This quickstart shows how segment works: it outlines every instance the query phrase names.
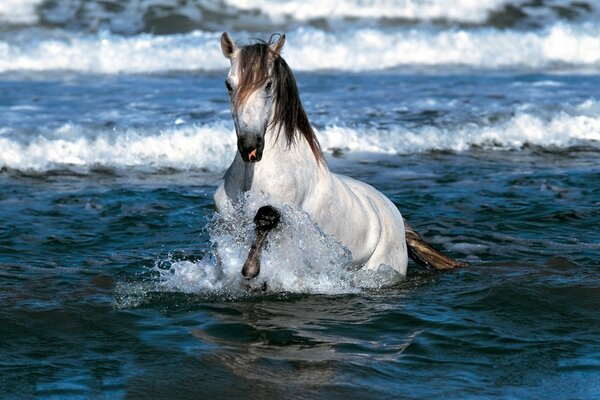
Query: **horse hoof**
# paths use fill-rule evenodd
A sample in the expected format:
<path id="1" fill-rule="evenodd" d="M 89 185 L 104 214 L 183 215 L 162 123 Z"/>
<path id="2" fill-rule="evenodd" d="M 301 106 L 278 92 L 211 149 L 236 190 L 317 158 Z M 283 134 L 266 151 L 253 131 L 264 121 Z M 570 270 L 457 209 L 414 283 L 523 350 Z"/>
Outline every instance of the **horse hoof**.
<path id="1" fill-rule="evenodd" d="M 251 286 L 250 281 L 246 280 L 246 281 L 242 282 L 242 288 L 247 291 L 251 293 L 265 293 L 267 290 L 267 283 L 266 281 L 262 283 L 262 284 L 258 286 L 252 285 Z"/>

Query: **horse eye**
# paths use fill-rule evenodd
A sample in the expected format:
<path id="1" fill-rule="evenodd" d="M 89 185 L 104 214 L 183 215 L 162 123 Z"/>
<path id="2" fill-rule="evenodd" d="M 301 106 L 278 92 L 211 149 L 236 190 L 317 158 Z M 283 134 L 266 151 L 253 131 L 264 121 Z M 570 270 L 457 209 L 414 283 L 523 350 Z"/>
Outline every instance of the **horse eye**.
<path id="1" fill-rule="evenodd" d="M 232 86 L 230 85 L 228 81 L 225 81 L 225 85 L 229 93 L 231 93 L 233 90 Z"/>
<path id="2" fill-rule="evenodd" d="M 270 92 L 270 91 L 272 87 L 272 81 L 269 81 L 265 87 L 265 91 Z"/>

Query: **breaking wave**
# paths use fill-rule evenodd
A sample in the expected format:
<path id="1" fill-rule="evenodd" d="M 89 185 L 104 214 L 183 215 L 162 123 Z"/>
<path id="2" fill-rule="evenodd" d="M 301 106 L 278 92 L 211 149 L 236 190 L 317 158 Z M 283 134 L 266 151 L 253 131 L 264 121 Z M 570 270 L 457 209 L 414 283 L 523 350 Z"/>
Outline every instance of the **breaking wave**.
<path id="1" fill-rule="evenodd" d="M 486 28 L 473 30 L 459 29 L 408 29 L 385 31 L 370 28 L 333 32 L 309 28 L 300 28 L 288 34 L 288 45 L 284 54 L 292 68 L 305 71 L 328 70 L 366 71 L 411 66 L 442 66 L 453 65 L 477 68 L 534 68 L 575 67 L 600 68 L 600 24 L 586 24 L 575 26 L 559 23 L 539 31 L 511 31 Z M 45 35 L 30 31 L 0 38 L 0 72 L 25 70 L 38 71 L 65 70 L 87 73 L 151 73 L 171 71 L 208 71 L 225 69 L 228 65 L 219 48 L 219 34 L 199 31 L 186 34 L 159 36 L 145 34 L 129 37 L 104 32 L 97 34 L 74 34 L 66 35 L 62 32 L 49 32 Z M 247 33 L 239 37 L 248 37 Z"/>
<path id="2" fill-rule="evenodd" d="M 40 26 L 87 32 L 95 32 L 101 29 L 107 29 L 114 33 L 129 35 L 141 33 L 168 34 L 189 32 L 193 30 L 217 31 L 225 28 L 238 31 L 290 30 L 304 24 L 331 29 L 341 26 L 371 25 L 380 23 L 387 26 L 402 26 L 426 23 L 441 25 L 468 25 L 502 27 L 542 27 L 558 21 L 579 21 L 592 20 L 598 16 L 597 4 L 590 1 L 558 0 L 539 0 L 534 2 L 525 0 L 455 0 L 450 7 L 446 0 L 334 0 L 325 2 L 318 0 L 222 0 L 218 1 L 196 0 L 73 0 L 69 1 L 35 0 L 3 0 L 0 4 L 0 21 L 11 26 Z"/>
<path id="3" fill-rule="evenodd" d="M 41 71 L 66 70 L 87 73 L 153 73 L 177 70 L 188 71 L 211 71 L 228 67 L 219 49 L 219 34 L 228 29 L 237 39 L 266 38 L 273 32 L 286 32 L 290 40 L 285 55 L 293 68 L 307 71 L 328 69 L 356 71 L 375 70 L 407 66 L 436 66 L 457 65 L 475 68 L 498 68 L 515 67 L 534 68 L 573 67 L 599 68 L 600 61 L 600 7 L 592 2 L 565 0 L 481 0 L 456 0 L 449 6 L 446 0 L 336 0 L 324 2 L 319 0 L 222 0 L 218 1 L 196 0 L 74 0 L 70 1 L 36 0 L 3 0 L 0 4 L 0 72 L 25 70 Z"/>
<path id="4" fill-rule="evenodd" d="M 110 168 L 127 168 L 131 167 L 149 170 L 159 169 L 224 171 L 231 162 L 236 152 L 236 140 L 231 122 L 221 122 L 199 126 L 183 125 L 157 132 L 151 128 L 120 130 L 100 130 L 69 124 L 54 130 L 41 131 L 36 135 L 20 135 L 9 128 L 0 128 L 0 167 L 26 171 L 44 171 L 63 168 L 73 168 L 83 171 L 100 166 Z M 494 123 L 472 123 L 446 127 L 428 125 L 417 128 L 397 126 L 386 130 L 332 125 L 320 130 L 318 135 L 324 150 L 338 154 L 367 153 L 395 155 L 444 150 L 461 152 L 476 148 L 496 150 L 520 149 L 529 144 L 551 150 L 557 150 L 583 145 L 598 148 L 600 141 L 600 106 L 595 100 L 589 100 L 570 109 L 551 115 L 522 111 Z"/>

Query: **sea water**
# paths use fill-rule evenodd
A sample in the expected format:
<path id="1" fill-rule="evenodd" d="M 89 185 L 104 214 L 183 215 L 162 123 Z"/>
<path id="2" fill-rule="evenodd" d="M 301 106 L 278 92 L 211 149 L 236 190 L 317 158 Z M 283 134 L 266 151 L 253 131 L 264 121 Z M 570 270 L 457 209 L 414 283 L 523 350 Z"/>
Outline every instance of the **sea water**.
<path id="1" fill-rule="evenodd" d="M 600 387 L 600 3 L 593 1 L 544 0 L 536 2 L 500 0 L 446 2 L 441 0 L 309 1 L 85 1 L 3 0 L 0 5 L 0 398 L 549 398 L 598 398 Z M 241 277 L 241 267 L 252 241 L 252 216 L 243 208 L 227 215 L 216 213 L 212 196 L 237 148 L 224 81 L 229 64 L 220 51 L 219 36 L 223 30 L 246 43 L 281 31 L 288 36 L 283 55 L 295 72 L 304 105 L 332 170 L 369 183 L 387 195 L 420 234 L 443 251 L 472 265 L 458 271 L 438 273 L 410 265 L 406 279 L 386 269 L 372 273 L 352 269 L 349 250 L 314 224 L 302 210 L 280 204 L 284 222 L 268 243 L 259 280 L 249 285 Z"/>

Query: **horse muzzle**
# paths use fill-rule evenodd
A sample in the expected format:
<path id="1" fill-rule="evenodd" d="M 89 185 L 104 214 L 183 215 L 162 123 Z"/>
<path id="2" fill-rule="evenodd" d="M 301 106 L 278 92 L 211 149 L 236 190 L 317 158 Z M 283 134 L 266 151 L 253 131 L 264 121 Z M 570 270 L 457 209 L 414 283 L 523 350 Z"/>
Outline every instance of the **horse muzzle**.
<path id="1" fill-rule="evenodd" d="M 264 141 L 263 137 L 257 135 L 248 136 L 238 137 L 237 146 L 243 161 L 247 163 L 258 162 L 262 159 L 262 157 L 264 146 Z"/>

